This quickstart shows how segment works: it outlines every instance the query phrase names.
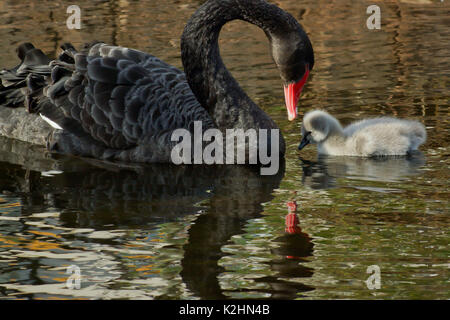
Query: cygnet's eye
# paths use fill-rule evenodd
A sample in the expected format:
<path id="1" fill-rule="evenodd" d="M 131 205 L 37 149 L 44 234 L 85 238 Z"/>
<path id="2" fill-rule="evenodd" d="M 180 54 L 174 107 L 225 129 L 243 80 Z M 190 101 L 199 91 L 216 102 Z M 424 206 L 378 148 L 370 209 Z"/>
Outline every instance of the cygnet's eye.
<path id="1" fill-rule="evenodd" d="M 308 139 L 306 140 L 310 141 L 312 140 L 311 131 L 307 131 L 304 136 L 304 139 Z"/>

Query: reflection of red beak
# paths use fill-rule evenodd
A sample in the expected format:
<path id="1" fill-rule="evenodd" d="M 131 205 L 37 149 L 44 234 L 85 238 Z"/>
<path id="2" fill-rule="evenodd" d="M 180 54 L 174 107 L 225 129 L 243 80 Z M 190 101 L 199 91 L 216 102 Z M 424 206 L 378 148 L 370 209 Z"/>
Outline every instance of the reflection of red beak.
<path id="1" fill-rule="evenodd" d="M 301 233 L 301 229 L 298 225 L 299 221 L 298 217 L 296 213 L 297 207 L 296 201 L 290 201 L 287 203 L 288 209 L 288 213 L 285 218 L 285 232 L 292 234 L 299 233 Z"/>
<path id="2" fill-rule="evenodd" d="M 309 68 L 307 64 L 305 68 L 305 73 L 301 80 L 295 83 L 292 83 L 286 86 L 284 86 L 285 100 L 288 113 L 288 118 L 290 122 L 295 119 L 297 115 L 297 103 L 303 88 L 305 84 L 309 74 Z"/>
<path id="3" fill-rule="evenodd" d="M 297 206 L 296 201 L 289 201 L 288 203 L 287 201 L 288 212 L 291 213 L 295 213 L 297 209 Z"/>
<path id="4" fill-rule="evenodd" d="M 294 213 L 289 213 L 285 218 L 285 232 L 291 234 L 296 234 L 301 233 L 301 228 L 298 226 L 299 222 L 298 216 Z"/>

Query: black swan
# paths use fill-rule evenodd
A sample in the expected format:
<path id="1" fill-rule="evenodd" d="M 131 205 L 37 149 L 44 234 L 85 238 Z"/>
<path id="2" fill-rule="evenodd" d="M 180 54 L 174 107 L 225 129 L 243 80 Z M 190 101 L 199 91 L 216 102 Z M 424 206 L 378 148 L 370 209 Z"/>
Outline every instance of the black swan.
<path id="1" fill-rule="evenodd" d="M 296 117 L 296 104 L 309 73 L 314 64 L 313 50 L 309 39 L 296 19 L 278 7 L 261 0 L 209 0 L 196 11 L 187 23 L 181 38 L 182 59 L 185 73 L 149 54 L 137 50 L 96 42 L 86 45 L 79 53 L 68 42 L 60 47 L 64 50 L 56 60 L 51 61 L 43 52 L 29 43 L 23 44 L 17 49 L 21 63 L 12 69 L 0 71 L 0 104 L 13 108 L 24 104 L 31 117 L 29 123 L 39 114 L 48 122 L 64 130 L 52 130 L 46 139 L 48 149 L 63 153 L 104 159 L 134 162 L 171 162 L 171 151 L 176 142 L 170 140 L 174 129 L 183 128 L 192 132 L 195 121 L 201 121 L 203 131 L 215 127 L 223 132 L 230 128 L 251 129 L 278 129 L 274 121 L 246 95 L 224 65 L 220 56 L 218 40 L 221 27 L 230 20 L 241 19 L 262 28 L 269 39 L 272 57 L 280 72 L 284 85 L 286 104 L 290 121 Z M 285 148 L 283 137 L 279 134 L 279 153 L 284 156 Z"/>

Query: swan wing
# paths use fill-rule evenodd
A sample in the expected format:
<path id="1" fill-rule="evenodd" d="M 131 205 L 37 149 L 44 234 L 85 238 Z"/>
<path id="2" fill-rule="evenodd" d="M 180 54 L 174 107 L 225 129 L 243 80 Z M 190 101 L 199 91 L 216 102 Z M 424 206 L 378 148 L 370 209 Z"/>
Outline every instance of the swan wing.
<path id="1" fill-rule="evenodd" d="M 13 83 L 9 87 L 1 86 L 0 92 L 9 106 L 15 106 L 24 101 L 29 112 L 38 112 L 53 123 L 81 139 L 87 139 L 86 143 L 93 143 L 102 147 L 122 150 L 131 149 L 144 141 L 157 141 L 159 136 L 177 128 L 190 128 L 195 120 L 206 120 L 210 128 L 213 124 L 205 109 L 201 107 L 191 90 L 182 71 L 149 54 L 137 50 L 100 43 L 92 43 L 78 53 L 71 44 L 62 45 L 63 52 L 58 58 L 50 62 L 31 58 L 32 63 L 25 63 L 28 57 L 28 51 L 21 64 L 0 76 L 3 81 Z"/>
<path id="2" fill-rule="evenodd" d="M 136 50 L 98 43 L 89 48 L 88 53 L 77 53 L 72 56 L 75 64 L 71 65 L 59 60 L 52 61 L 52 80 L 50 85 L 45 88 L 44 94 L 52 102 L 41 108 L 41 113 L 58 124 L 64 129 L 82 138 L 88 136 L 110 148 L 119 149 L 126 149 L 136 146 L 143 136 L 154 135 L 172 128 L 182 125 L 182 118 L 176 107 L 184 96 L 193 96 L 182 72 L 153 56 Z"/>

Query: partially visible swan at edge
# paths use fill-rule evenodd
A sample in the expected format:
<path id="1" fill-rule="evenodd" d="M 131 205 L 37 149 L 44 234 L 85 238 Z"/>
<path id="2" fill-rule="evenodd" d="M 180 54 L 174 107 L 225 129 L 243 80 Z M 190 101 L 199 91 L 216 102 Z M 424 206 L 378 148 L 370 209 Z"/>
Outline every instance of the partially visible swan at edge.
<path id="1" fill-rule="evenodd" d="M 417 148 L 426 141 L 426 131 L 424 125 L 417 121 L 408 120 L 385 117 L 361 120 L 351 124 L 347 127 L 343 128 L 338 120 L 326 112 L 319 110 L 315 110 L 305 114 L 301 129 L 303 138 L 298 148 L 300 150 L 310 143 L 317 144 L 319 154 L 333 155 L 338 156 L 360 156 L 364 157 L 383 156 L 399 156 L 406 155 Z"/>
<path id="2" fill-rule="evenodd" d="M 181 38 L 181 54 L 185 73 L 149 54 L 136 50 L 102 43 L 90 44 L 79 53 L 69 44 L 62 45 L 63 53 L 52 63 L 41 51 L 30 44 L 21 45 L 18 52 L 22 62 L 14 69 L 0 71 L 0 103 L 10 107 L 18 107 L 24 103 L 29 112 L 43 115 L 48 122 L 63 129 L 52 132 L 49 136 L 48 147 L 59 152 L 103 159 L 136 162 L 171 162 L 171 151 L 176 142 L 171 141 L 171 135 L 174 130 L 181 128 L 193 131 L 194 121 L 202 121 L 203 131 L 212 128 L 219 128 L 223 133 L 227 129 L 279 129 L 273 120 L 246 95 L 226 68 L 220 56 L 218 42 L 220 30 L 225 23 L 237 19 L 244 20 L 263 29 L 269 40 L 272 57 L 279 70 L 283 81 L 289 120 L 296 118 L 296 105 L 301 91 L 314 64 L 313 50 L 309 38 L 295 18 L 275 5 L 259 0 L 208 0 L 196 11 L 187 23 Z M 282 157 L 285 152 L 284 138 L 279 134 L 279 152 Z M 34 123 L 36 115 L 28 114 L 29 118 L 24 125 Z M 0 122 L 0 132 L 11 132 L 9 128 L 3 128 Z M 30 139 L 34 131 L 30 128 L 30 133 L 21 136 Z"/>

